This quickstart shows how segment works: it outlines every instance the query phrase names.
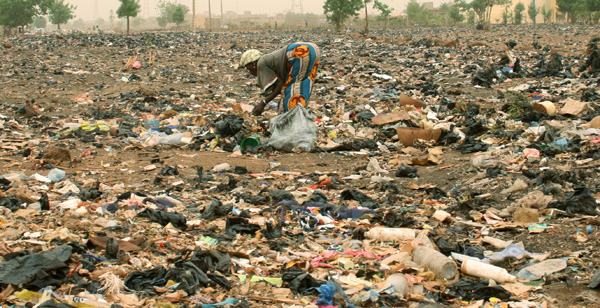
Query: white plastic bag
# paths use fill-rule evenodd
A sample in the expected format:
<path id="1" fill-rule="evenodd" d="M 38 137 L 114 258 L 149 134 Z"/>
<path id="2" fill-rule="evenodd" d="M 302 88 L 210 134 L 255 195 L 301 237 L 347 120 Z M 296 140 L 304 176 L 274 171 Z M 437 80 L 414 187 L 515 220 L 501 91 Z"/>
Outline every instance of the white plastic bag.
<path id="1" fill-rule="evenodd" d="M 301 105 L 297 105 L 296 107 L 284 114 L 279 115 L 271 119 L 269 127 L 269 131 L 271 132 L 271 137 L 267 143 L 267 145 L 283 151 L 291 151 L 295 148 L 305 151 L 311 150 L 317 138 L 317 128 L 314 122 L 313 117 L 309 115 L 308 111 Z"/>

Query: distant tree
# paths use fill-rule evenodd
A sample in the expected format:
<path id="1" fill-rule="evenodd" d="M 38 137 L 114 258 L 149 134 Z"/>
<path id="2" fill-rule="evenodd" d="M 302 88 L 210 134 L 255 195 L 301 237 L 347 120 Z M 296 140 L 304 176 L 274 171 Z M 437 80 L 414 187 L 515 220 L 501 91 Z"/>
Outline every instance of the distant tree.
<path id="1" fill-rule="evenodd" d="M 505 7 L 502 12 L 502 23 L 505 25 L 509 23 L 509 21 L 512 21 L 512 14 L 509 9 Z"/>
<path id="2" fill-rule="evenodd" d="M 70 4 L 64 2 L 64 0 L 57 0 L 49 9 L 49 18 L 51 23 L 56 25 L 60 31 L 60 24 L 66 24 L 67 22 L 75 17 L 74 12 L 76 7 Z"/>
<path id="3" fill-rule="evenodd" d="M 449 11 L 450 7 L 452 4 L 453 3 L 445 2 L 439 5 L 439 9 L 443 11 Z"/>
<path id="4" fill-rule="evenodd" d="M 32 24 L 35 16 L 45 15 L 52 4 L 53 4 L 54 0 L 0 0 L 0 25 L 6 27 L 9 33 L 11 28 Z"/>
<path id="5" fill-rule="evenodd" d="M 411 0 L 407 5 L 405 11 L 406 14 L 410 22 L 414 22 L 418 19 L 422 9 L 422 5 L 420 4 L 415 0 Z"/>
<path id="6" fill-rule="evenodd" d="M 486 6 L 486 0 L 473 0 L 469 5 L 469 6 L 477 16 L 478 24 L 478 25 L 481 29 L 485 28 L 486 19 L 485 21 Z"/>
<path id="7" fill-rule="evenodd" d="M 354 16 L 358 16 L 358 11 L 362 8 L 363 4 L 362 0 L 326 0 L 323 7 L 326 18 L 329 23 L 334 25 L 337 32 L 339 32 L 347 19 Z"/>
<path id="8" fill-rule="evenodd" d="M 523 12 L 525 11 L 525 7 L 523 3 L 521 2 L 519 2 L 514 8 L 514 24 L 520 25 L 521 23 L 522 25 L 523 17 Z"/>
<path id="9" fill-rule="evenodd" d="M 559 12 L 566 13 L 569 23 L 574 23 L 577 21 L 577 17 L 581 15 L 581 13 L 586 11 L 588 6 L 585 0 L 556 0 Z"/>
<path id="10" fill-rule="evenodd" d="M 505 25 L 509 23 L 509 22 L 512 23 L 512 14 L 511 10 L 512 0 L 508 0 L 504 1 L 504 7 L 502 11 L 502 23 Z"/>
<path id="11" fill-rule="evenodd" d="M 371 0 L 363 0 L 364 2 L 365 20 L 365 27 L 364 31 L 365 35 L 368 34 L 369 30 L 368 17 L 368 4 L 373 1 Z"/>
<path id="12" fill-rule="evenodd" d="M 159 26 L 165 28 L 168 23 L 176 23 L 179 27 L 185 20 L 185 15 L 189 13 L 189 8 L 182 4 L 173 3 L 165 0 L 161 0 L 157 7 L 161 15 L 157 19 Z"/>
<path id="13" fill-rule="evenodd" d="M 373 3 L 373 8 L 374 8 L 379 11 L 379 16 L 384 20 L 385 28 L 387 28 L 388 20 L 394 9 L 392 8 L 388 5 L 380 1 L 376 0 Z"/>
<path id="14" fill-rule="evenodd" d="M 389 25 L 395 27 L 401 26 L 406 24 L 406 20 L 405 19 L 400 17 L 398 17 L 390 19 Z"/>
<path id="15" fill-rule="evenodd" d="M 145 21 L 143 17 L 142 16 L 138 16 L 134 18 L 133 17 L 131 24 L 133 27 L 137 28 L 141 26 Z"/>
<path id="16" fill-rule="evenodd" d="M 121 4 L 116 13 L 119 18 L 124 18 L 124 16 L 127 20 L 127 34 L 131 33 L 130 32 L 130 17 L 136 17 L 140 10 L 140 5 L 138 0 L 120 0 Z"/>
<path id="17" fill-rule="evenodd" d="M 185 20 L 186 10 L 183 8 L 188 8 L 181 4 L 179 5 L 177 5 L 173 11 L 171 18 L 172 19 L 174 23 L 176 23 L 179 28 L 181 25 Z"/>
<path id="18" fill-rule="evenodd" d="M 105 24 L 105 20 L 102 18 L 100 17 L 96 19 L 95 23 L 98 25 L 103 25 Z"/>
<path id="19" fill-rule="evenodd" d="M 157 16 L 156 19 L 157 23 L 160 27 L 164 29 L 166 27 L 167 23 L 167 18 L 163 16 Z"/>
<path id="20" fill-rule="evenodd" d="M 527 13 L 529 17 L 533 24 L 537 23 L 536 22 L 536 16 L 540 13 L 540 9 L 539 7 L 535 7 L 533 2 L 532 2 L 528 5 L 527 9 Z"/>
<path id="21" fill-rule="evenodd" d="M 389 16 L 390 16 L 394 9 L 389 7 L 388 5 L 377 0 L 375 0 L 374 3 L 374 8 L 380 12 L 380 17 L 384 19 L 384 23 L 386 29 L 387 28 Z"/>
<path id="22" fill-rule="evenodd" d="M 109 15 L 109 19 L 111 26 L 112 26 L 114 22 L 115 16 L 114 10 L 110 10 Z"/>
<path id="23" fill-rule="evenodd" d="M 474 11 L 472 10 L 468 10 L 467 13 L 467 23 L 472 25 L 475 24 L 475 17 L 476 15 Z"/>
<path id="24" fill-rule="evenodd" d="M 423 4 L 419 4 L 416 0 L 411 0 L 407 5 L 405 12 L 407 15 L 408 21 L 412 23 L 428 24 L 432 15 L 424 6 Z"/>
<path id="25" fill-rule="evenodd" d="M 449 24 L 449 20 L 451 19 L 449 15 L 449 12 L 452 5 L 452 3 L 448 2 L 444 2 L 439 5 L 438 9 L 447 13 L 445 14 L 437 14 L 435 17 L 443 21 L 443 24 Z M 442 18 L 440 19 L 440 17 L 444 17 Z"/>
<path id="26" fill-rule="evenodd" d="M 73 22 L 72 27 L 76 29 L 85 29 L 85 23 L 81 17 Z"/>
<path id="27" fill-rule="evenodd" d="M 447 25 L 448 23 L 448 16 L 445 14 L 437 14 L 435 15 L 431 14 L 426 21 L 427 24 L 430 25 Z"/>
<path id="28" fill-rule="evenodd" d="M 540 12 L 544 19 L 544 23 L 550 23 L 551 21 L 552 14 L 552 10 L 551 9 L 547 9 L 545 5 L 542 8 L 541 6 Z"/>
<path id="29" fill-rule="evenodd" d="M 310 24 L 317 24 L 321 19 L 322 18 L 318 15 L 313 13 L 306 13 L 302 14 L 298 13 L 288 12 L 285 14 L 281 14 L 277 17 L 279 18 L 283 18 L 284 20 L 284 24 L 287 25 L 296 25 L 301 24 L 304 20 L 304 22 L 308 22 Z"/>
<path id="30" fill-rule="evenodd" d="M 502 5 L 508 0 L 474 0 L 467 4 L 465 0 L 455 0 L 458 5 L 463 8 L 468 9 L 472 9 L 478 18 L 478 28 L 488 31 L 490 29 L 492 8 L 496 5 Z"/>
<path id="31" fill-rule="evenodd" d="M 463 22 L 466 18 L 467 22 L 467 23 L 471 24 L 474 23 L 474 18 L 473 16 L 473 20 L 469 20 L 469 16 L 474 13 L 474 12 L 470 6 L 470 4 L 468 4 L 462 0 L 453 0 L 452 4 L 450 5 L 455 6 L 458 11 L 462 16 L 463 14 Z"/>
<path id="32" fill-rule="evenodd" d="M 302 14 L 297 13 L 293 12 L 287 12 L 286 14 L 282 16 L 284 19 L 284 24 L 289 25 L 297 25 L 301 23 L 303 19 L 303 18 Z"/>
<path id="33" fill-rule="evenodd" d="M 461 15 L 460 9 L 458 5 L 451 5 L 448 12 L 449 17 L 453 20 L 454 24 L 460 23 L 464 21 L 465 17 L 462 13 Z"/>
<path id="34" fill-rule="evenodd" d="M 600 10 L 600 0 L 585 0 L 586 7 L 588 11 L 593 12 L 599 12 Z"/>
<path id="35" fill-rule="evenodd" d="M 47 20 L 45 17 L 41 16 L 36 16 L 33 21 L 33 26 L 36 28 L 46 28 Z"/>
<path id="36" fill-rule="evenodd" d="M 598 22 L 600 18 L 600 0 L 585 0 L 586 8 L 588 12 L 587 17 L 588 15 L 589 21 L 589 22 L 594 23 L 598 23 Z"/>

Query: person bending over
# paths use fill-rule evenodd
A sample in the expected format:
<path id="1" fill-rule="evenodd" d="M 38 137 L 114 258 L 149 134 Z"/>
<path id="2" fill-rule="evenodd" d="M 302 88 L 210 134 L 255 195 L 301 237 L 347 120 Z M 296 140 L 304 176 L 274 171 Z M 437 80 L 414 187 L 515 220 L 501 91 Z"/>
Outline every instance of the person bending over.
<path id="1" fill-rule="evenodd" d="M 264 54 L 258 50 L 252 49 L 245 51 L 242 55 L 240 62 L 240 67 L 244 67 L 254 76 L 258 78 L 258 85 L 261 89 L 264 99 L 253 107 L 252 115 L 261 115 L 266 105 L 282 93 L 283 98 L 278 105 L 279 113 L 284 113 L 289 111 L 299 104 L 306 107 L 311 95 L 313 85 L 320 60 L 320 51 L 317 45 L 313 43 L 303 42 L 296 42 L 274 52 L 268 54 Z"/>

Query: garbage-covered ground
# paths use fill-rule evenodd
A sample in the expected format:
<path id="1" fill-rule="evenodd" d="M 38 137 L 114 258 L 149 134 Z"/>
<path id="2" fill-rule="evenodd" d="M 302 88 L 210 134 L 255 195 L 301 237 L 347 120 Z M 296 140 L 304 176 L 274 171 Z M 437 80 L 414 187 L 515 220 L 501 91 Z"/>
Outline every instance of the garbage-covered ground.
<path id="1" fill-rule="evenodd" d="M 178 33 L 27 35 L 5 38 L 1 47 L 0 114 L 1 225 L 0 300 L 6 307 L 183 307 L 409 307 L 600 307 L 598 260 L 599 137 L 598 50 L 592 47 L 598 27 L 561 25 L 529 27 L 496 27 L 488 33 L 467 28 L 375 31 L 367 37 L 352 33 L 284 32 Z M 249 72 L 237 68 L 240 54 L 250 46 L 269 52 L 296 41 L 314 41 L 324 53 L 308 110 L 315 116 L 319 138 L 310 152 L 280 151 L 268 146 L 268 120 L 277 113 L 271 107 L 259 118 L 248 113 L 261 96 Z M 253 146 L 241 141 L 256 136 L 262 144 Z"/>

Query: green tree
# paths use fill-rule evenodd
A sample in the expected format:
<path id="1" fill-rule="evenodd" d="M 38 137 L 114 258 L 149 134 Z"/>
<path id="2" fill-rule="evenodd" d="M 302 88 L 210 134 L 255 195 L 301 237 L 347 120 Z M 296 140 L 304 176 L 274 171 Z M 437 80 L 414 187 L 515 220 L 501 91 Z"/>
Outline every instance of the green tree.
<path id="1" fill-rule="evenodd" d="M 176 23 L 178 27 L 185 21 L 185 15 L 189 12 L 189 8 L 183 4 L 179 4 L 173 3 L 169 1 L 161 0 L 159 3 L 158 8 L 160 12 L 160 15 L 157 19 L 159 26 L 165 28 L 168 23 Z"/>
<path id="2" fill-rule="evenodd" d="M 473 10 L 469 10 L 468 12 L 467 10 L 467 23 L 472 25 L 475 24 L 475 15 L 476 15 L 474 11 Z"/>
<path id="3" fill-rule="evenodd" d="M 358 16 L 358 12 L 363 6 L 362 0 L 326 0 L 323 7 L 326 18 L 329 23 L 334 25 L 337 32 L 339 32 L 347 19 L 354 16 Z"/>
<path id="4" fill-rule="evenodd" d="M 509 9 L 505 7 L 502 12 L 502 23 L 505 25 L 509 23 L 510 21 L 512 24 L 512 15 Z"/>
<path id="5" fill-rule="evenodd" d="M 448 2 L 445 2 L 439 5 L 439 9 L 443 11 L 449 11 L 450 7 L 451 7 L 452 3 Z"/>
<path id="6" fill-rule="evenodd" d="M 177 24 L 178 27 L 182 26 L 181 25 L 185 20 L 186 11 L 187 7 L 181 4 L 178 5 L 177 4 L 171 16 L 172 21 Z"/>
<path id="7" fill-rule="evenodd" d="M 167 18 L 164 16 L 159 16 L 157 17 L 156 18 L 157 23 L 161 28 L 165 29 L 168 22 L 167 23 Z"/>
<path id="8" fill-rule="evenodd" d="M 551 9 L 547 9 L 545 5 L 542 8 L 541 6 L 540 12 L 542 15 L 544 19 L 544 23 L 550 23 L 551 21 L 552 15 L 552 11 Z"/>
<path id="9" fill-rule="evenodd" d="M 463 16 L 463 20 L 466 19 L 468 24 L 474 24 L 474 12 L 471 7 L 469 3 L 468 5 L 464 0 L 454 0 L 451 6 L 455 6 L 459 13 L 464 15 Z"/>
<path id="10" fill-rule="evenodd" d="M 485 28 L 486 20 L 485 21 L 486 11 L 486 0 L 474 0 L 470 3 L 470 7 L 477 16 L 478 24 L 481 28 Z"/>
<path id="11" fill-rule="evenodd" d="M 140 10 L 140 5 L 138 0 L 120 0 L 121 4 L 116 13 L 119 18 L 127 18 L 127 34 L 131 33 L 130 32 L 130 17 L 136 17 Z"/>
<path id="12" fill-rule="evenodd" d="M 586 11 L 587 5 L 585 1 L 579 0 L 574 1 L 572 0 L 556 0 L 557 5 L 560 12 L 567 14 L 568 22 L 573 23 L 577 22 L 577 18 L 581 13 Z"/>
<path id="13" fill-rule="evenodd" d="M 105 20 L 102 18 L 100 17 L 96 19 L 95 24 L 101 26 L 99 25 L 103 25 L 105 24 Z"/>
<path id="14" fill-rule="evenodd" d="M 512 23 L 512 13 L 510 7 L 512 4 L 512 0 L 506 0 L 504 3 L 504 7 L 502 11 L 502 23 L 505 25 L 509 23 Z"/>
<path id="15" fill-rule="evenodd" d="M 432 14 L 426 9 L 425 9 L 424 5 L 420 4 L 415 0 L 411 0 L 407 5 L 405 12 L 410 23 L 429 24 Z"/>
<path id="16" fill-rule="evenodd" d="M 9 33 L 11 28 L 32 24 L 35 16 L 45 15 L 52 4 L 54 0 L 0 0 L 0 25 L 6 27 Z"/>
<path id="17" fill-rule="evenodd" d="M 445 14 L 438 14 L 434 16 L 437 20 L 438 19 L 442 21 L 442 24 L 448 25 L 451 18 L 449 16 L 449 12 L 452 5 L 450 2 L 445 2 L 441 4 L 440 4 L 438 8 L 440 11 L 444 11 L 447 13 Z"/>
<path id="18" fill-rule="evenodd" d="M 594 23 L 598 23 L 598 21 L 600 17 L 599 10 L 600 12 L 600 0 L 585 0 L 586 7 L 588 12 L 589 12 L 590 22 Z"/>
<path id="19" fill-rule="evenodd" d="M 47 20 L 45 17 L 41 16 L 36 16 L 33 21 L 33 26 L 37 28 L 46 28 Z"/>
<path id="20" fill-rule="evenodd" d="M 420 4 L 415 0 L 411 0 L 407 5 L 405 12 L 410 22 L 415 22 L 420 16 L 422 9 L 422 5 Z"/>
<path id="21" fill-rule="evenodd" d="M 67 22 L 75 17 L 74 12 L 76 7 L 70 4 L 64 2 L 64 0 L 57 0 L 49 9 L 49 18 L 51 23 L 56 25 L 60 31 L 60 24 L 66 24 Z"/>
<path id="22" fill-rule="evenodd" d="M 404 25 L 406 25 L 406 21 L 405 19 L 400 17 L 398 17 L 390 19 L 389 24 L 390 26 L 397 27 Z"/>
<path id="23" fill-rule="evenodd" d="M 519 2 L 514 8 L 514 13 L 513 11 L 514 17 L 514 24 L 520 25 L 521 23 L 522 25 L 523 17 L 523 12 L 525 11 L 525 7 L 523 3 L 521 2 Z"/>
<path id="24" fill-rule="evenodd" d="M 533 2 L 532 2 L 528 5 L 527 12 L 527 13 L 529 17 L 533 24 L 536 24 L 536 16 L 540 13 L 540 9 L 537 7 L 535 7 Z"/>
<path id="25" fill-rule="evenodd" d="M 596 12 L 600 11 L 600 0 L 586 0 L 586 4 L 589 11 Z"/>
<path id="26" fill-rule="evenodd" d="M 387 28 L 389 16 L 390 16 L 394 9 L 389 7 L 388 5 L 377 0 L 375 0 L 374 3 L 374 8 L 380 12 L 380 17 L 384 20 L 385 28 Z"/>
<path id="27" fill-rule="evenodd" d="M 460 23 L 464 21 L 465 17 L 460 11 L 460 9 L 458 5 L 451 5 L 449 9 L 448 14 L 451 20 L 453 20 L 454 24 Z"/>
<path id="28" fill-rule="evenodd" d="M 508 0 L 474 0 L 469 3 L 466 3 L 466 0 L 455 0 L 456 3 L 461 7 L 465 9 L 472 9 L 478 18 L 478 28 L 488 31 L 490 29 L 492 8 L 496 5 L 502 5 Z"/>

